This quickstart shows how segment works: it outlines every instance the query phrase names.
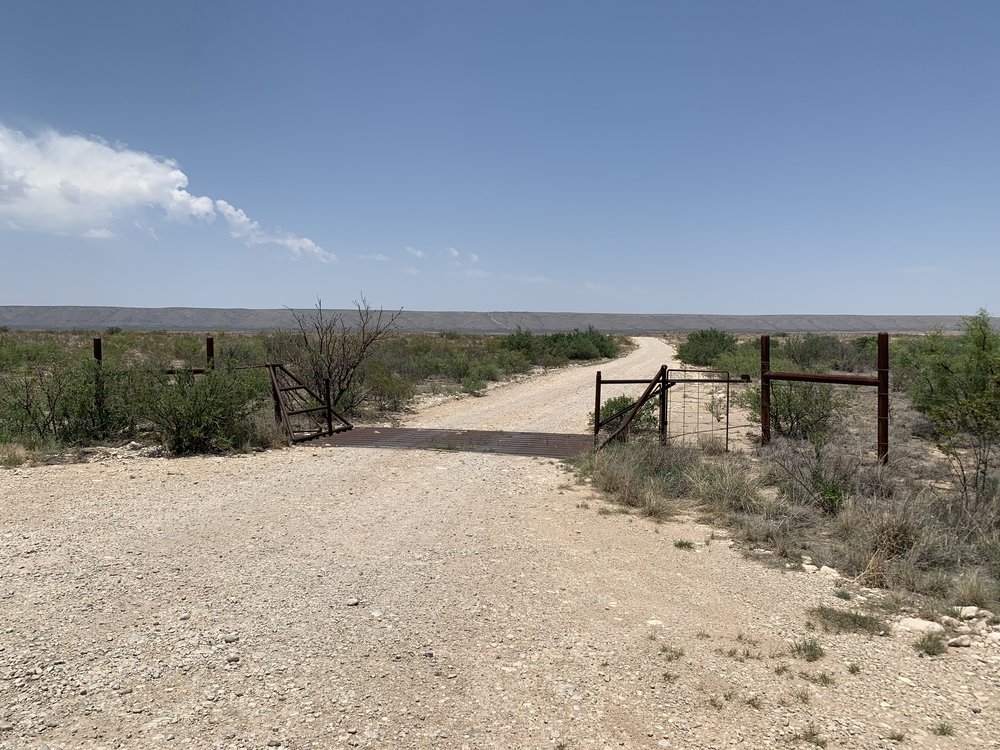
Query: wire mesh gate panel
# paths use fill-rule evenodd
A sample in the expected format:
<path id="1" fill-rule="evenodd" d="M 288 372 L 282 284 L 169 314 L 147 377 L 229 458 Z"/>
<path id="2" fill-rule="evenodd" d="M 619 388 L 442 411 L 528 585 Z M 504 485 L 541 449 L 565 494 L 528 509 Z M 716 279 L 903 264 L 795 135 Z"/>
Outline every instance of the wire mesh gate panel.
<path id="1" fill-rule="evenodd" d="M 613 441 L 639 437 L 645 432 L 651 432 L 643 415 L 658 406 L 655 433 L 662 444 L 669 440 L 716 446 L 729 450 L 731 428 L 746 426 L 745 416 L 740 415 L 739 424 L 734 425 L 730 417 L 732 388 L 749 384 L 749 375 L 734 381 L 726 370 L 668 369 L 665 365 L 649 380 L 625 379 L 605 379 L 597 371 L 595 395 L 594 446 L 599 449 Z M 627 387 L 632 393 L 623 392 L 606 402 L 601 399 L 604 386 Z M 644 386 L 640 396 L 634 392 Z M 603 442 L 600 434 L 606 430 Z"/>
<path id="2" fill-rule="evenodd" d="M 674 442 L 693 445 L 704 444 L 708 441 L 721 441 L 724 450 L 729 450 L 731 422 L 730 415 L 732 383 L 729 372 L 712 370 L 669 369 L 667 373 L 667 401 L 666 438 Z"/>

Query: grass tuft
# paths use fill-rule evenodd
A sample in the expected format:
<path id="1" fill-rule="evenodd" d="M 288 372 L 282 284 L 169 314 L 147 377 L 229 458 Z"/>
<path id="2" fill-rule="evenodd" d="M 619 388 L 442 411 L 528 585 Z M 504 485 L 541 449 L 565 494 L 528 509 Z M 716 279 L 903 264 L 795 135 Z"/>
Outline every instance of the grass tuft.
<path id="1" fill-rule="evenodd" d="M 660 652 L 667 662 L 677 661 L 684 656 L 684 650 L 680 648 L 665 644 L 660 647 Z"/>
<path id="2" fill-rule="evenodd" d="M 792 653 L 808 662 L 813 662 L 818 660 L 824 656 L 825 652 L 824 650 L 816 639 L 811 638 L 799 641 L 795 641 L 790 648 Z"/>
<path id="3" fill-rule="evenodd" d="M 887 625 L 874 615 L 848 610 L 824 606 L 820 606 L 810 610 L 810 614 L 816 618 L 827 629 L 837 632 L 864 632 L 872 635 L 883 634 L 887 632 Z"/>
<path id="4" fill-rule="evenodd" d="M 947 651 L 947 645 L 941 636 L 936 633 L 925 633 L 913 646 L 919 652 L 931 656 L 941 655 Z"/>

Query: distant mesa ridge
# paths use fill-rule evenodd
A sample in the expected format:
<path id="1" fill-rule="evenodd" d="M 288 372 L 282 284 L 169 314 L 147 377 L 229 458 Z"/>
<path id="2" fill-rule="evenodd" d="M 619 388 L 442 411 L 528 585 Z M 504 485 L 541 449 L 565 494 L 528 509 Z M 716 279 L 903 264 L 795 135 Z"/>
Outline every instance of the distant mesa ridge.
<path id="1" fill-rule="evenodd" d="M 631 334 L 685 332 L 714 327 L 722 330 L 749 333 L 808 332 L 837 332 L 866 333 L 880 331 L 903 333 L 924 332 L 938 328 L 948 331 L 961 329 L 963 315 L 766 315 L 656 314 L 543 312 L 469 312 L 404 310 L 396 325 L 401 332 L 429 332 L 448 331 L 491 334 L 510 332 L 520 327 L 538 333 L 548 333 L 593 327 L 604 332 Z M 286 309 L 196 308 L 176 307 L 154 308 L 79 306 L 0 306 L 0 325 L 13 329 L 78 329 L 100 331 L 110 327 L 133 330 L 234 331 L 256 331 L 295 327 L 293 315 Z M 328 313 L 342 313 L 349 320 L 357 311 L 330 309 Z M 1000 319 L 993 318 L 994 326 L 1000 327 Z"/>

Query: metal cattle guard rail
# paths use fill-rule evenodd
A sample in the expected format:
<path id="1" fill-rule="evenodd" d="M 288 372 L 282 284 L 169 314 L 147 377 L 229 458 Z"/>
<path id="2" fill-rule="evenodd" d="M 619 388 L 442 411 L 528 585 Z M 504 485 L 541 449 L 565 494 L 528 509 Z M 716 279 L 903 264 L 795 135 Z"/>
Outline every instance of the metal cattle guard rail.
<path id="1" fill-rule="evenodd" d="M 727 392 L 726 427 L 726 447 L 728 451 L 729 431 L 728 392 L 731 383 L 749 383 L 749 375 L 743 375 L 738 379 L 732 379 L 728 371 L 708 370 L 670 370 L 663 364 L 652 379 L 603 379 L 600 370 L 596 374 L 594 436 L 595 450 L 600 450 L 613 441 L 625 436 L 629 427 L 644 405 L 656 396 L 659 404 L 658 423 L 659 443 L 665 444 L 667 437 L 667 402 L 669 389 L 678 383 L 725 384 Z M 605 418 L 600 418 L 602 385 L 636 385 L 649 383 L 643 393 L 634 403 Z M 600 430 L 606 425 L 623 416 L 622 423 L 603 442 L 599 441 Z M 694 378 L 672 376 L 671 372 L 718 375 L 722 377 Z"/>

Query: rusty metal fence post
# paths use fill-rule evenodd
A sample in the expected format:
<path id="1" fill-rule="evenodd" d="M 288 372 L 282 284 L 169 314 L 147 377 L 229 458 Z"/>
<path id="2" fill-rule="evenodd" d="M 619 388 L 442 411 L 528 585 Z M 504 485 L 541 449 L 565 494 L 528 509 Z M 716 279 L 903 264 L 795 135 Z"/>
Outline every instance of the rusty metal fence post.
<path id="1" fill-rule="evenodd" d="M 208 336 L 206 339 L 206 365 L 208 370 L 213 370 L 215 365 L 215 358 L 214 337 Z"/>
<path id="2" fill-rule="evenodd" d="M 771 406 L 770 354 L 770 342 L 769 335 L 762 335 L 760 339 L 761 365 L 761 418 L 762 445 L 769 445 L 771 438 L 770 412 Z"/>
<path id="3" fill-rule="evenodd" d="M 658 422 L 659 440 L 661 445 L 666 445 L 667 427 L 667 406 L 666 402 L 667 386 L 667 369 L 665 365 L 660 369 L 659 415 Z"/>
<path id="4" fill-rule="evenodd" d="M 597 446 L 599 440 L 599 436 L 601 419 L 601 371 L 597 371 L 596 376 L 595 402 L 594 421 L 594 445 Z"/>
<path id="5" fill-rule="evenodd" d="M 884 464 L 888 462 L 889 438 L 889 359 L 888 332 L 879 332 L 877 340 L 877 376 L 878 380 L 877 393 L 877 453 L 879 461 Z"/>
<path id="6" fill-rule="evenodd" d="M 326 378 L 324 382 L 326 404 L 326 414 L 327 430 L 329 435 L 333 435 L 333 416 L 331 390 L 331 378 Z"/>
<path id="7" fill-rule="evenodd" d="M 96 427 L 102 434 L 107 424 L 106 395 L 103 368 L 103 341 L 99 337 L 93 339 L 93 354 L 95 362 L 94 375 L 94 416 L 97 421 Z"/>

